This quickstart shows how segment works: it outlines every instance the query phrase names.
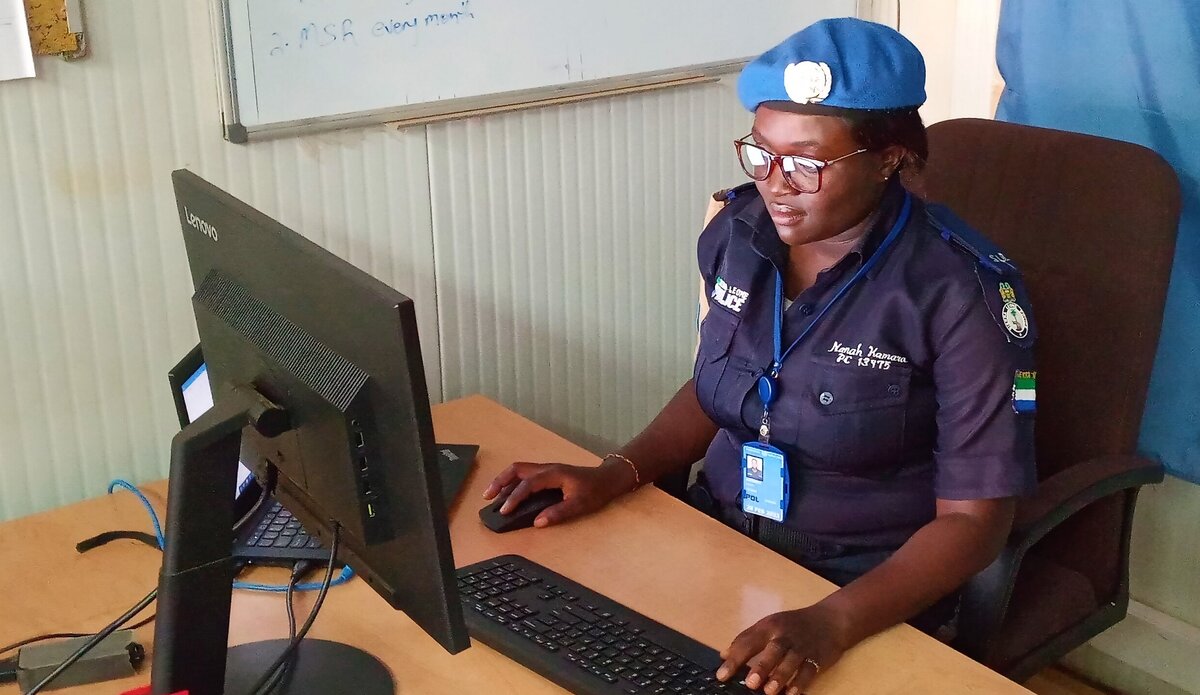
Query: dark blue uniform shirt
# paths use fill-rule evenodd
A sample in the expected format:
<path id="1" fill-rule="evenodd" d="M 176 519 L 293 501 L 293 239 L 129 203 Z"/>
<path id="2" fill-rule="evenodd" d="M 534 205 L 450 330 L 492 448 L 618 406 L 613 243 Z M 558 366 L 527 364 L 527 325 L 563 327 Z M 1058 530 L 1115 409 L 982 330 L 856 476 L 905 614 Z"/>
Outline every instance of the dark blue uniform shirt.
<path id="1" fill-rule="evenodd" d="M 896 548 L 935 516 L 935 500 L 999 498 L 1030 493 L 1035 485 L 1033 414 L 1015 404 L 1015 376 L 1032 376 L 1035 329 L 1028 313 L 1023 324 L 1003 315 L 1013 299 L 1025 313 L 1030 307 L 1018 271 L 1009 259 L 946 210 L 924 205 L 914 197 L 910 220 L 876 265 L 836 304 L 783 364 L 778 398 L 771 411 L 771 443 L 787 453 L 792 487 L 786 525 L 824 541 L 851 546 Z M 742 443 L 757 439 L 763 408 L 755 383 L 771 363 L 776 269 L 786 270 L 787 252 L 755 188 L 747 186 L 718 214 L 699 237 L 698 258 L 710 308 L 701 326 L 694 381 L 700 405 L 721 429 L 706 454 L 705 469 L 714 496 L 722 505 L 738 505 L 741 488 L 740 455 Z M 798 297 L 784 313 L 784 350 L 877 247 L 897 218 L 905 191 L 893 184 L 860 244 Z"/>

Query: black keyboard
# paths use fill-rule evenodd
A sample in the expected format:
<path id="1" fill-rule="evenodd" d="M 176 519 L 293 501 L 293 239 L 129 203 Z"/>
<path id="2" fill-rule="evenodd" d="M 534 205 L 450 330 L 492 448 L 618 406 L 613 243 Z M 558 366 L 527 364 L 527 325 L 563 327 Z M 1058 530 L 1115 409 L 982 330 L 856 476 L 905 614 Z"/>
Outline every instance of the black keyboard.
<path id="1" fill-rule="evenodd" d="M 317 538 L 310 536 L 295 517 L 277 501 L 273 501 L 245 544 L 249 546 L 265 548 L 269 547 L 298 549 L 305 548 L 314 549 L 321 546 Z"/>
<path id="2" fill-rule="evenodd" d="M 714 674 L 721 662 L 718 652 L 519 555 L 504 555 L 457 570 L 458 586 L 471 636 L 576 695 L 636 695 L 752 693 L 743 684 L 717 682 Z"/>

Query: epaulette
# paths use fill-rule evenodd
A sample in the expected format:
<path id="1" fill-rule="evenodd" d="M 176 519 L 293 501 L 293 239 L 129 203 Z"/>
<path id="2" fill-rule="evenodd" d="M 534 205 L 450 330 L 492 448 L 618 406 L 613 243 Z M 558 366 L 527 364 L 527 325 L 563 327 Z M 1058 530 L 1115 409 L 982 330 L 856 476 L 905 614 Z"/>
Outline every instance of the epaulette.
<path id="1" fill-rule="evenodd" d="M 1028 295 L 1017 266 L 989 240 L 944 206 L 927 204 L 926 211 L 930 222 L 944 240 L 976 261 L 976 273 L 984 300 L 992 316 L 1008 342 L 1029 350 L 1036 341 L 1037 329 L 1032 317 Z"/>
<path id="2" fill-rule="evenodd" d="M 1022 275 L 1020 271 L 1013 261 L 1009 258 L 990 240 L 974 229 L 945 206 L 937 204 L 927 204 L 925 208 L 929 221 L 945 241 L 965 252 L 975 259 L 977 263 L 1002 276 Z"/>
<path id="3" fill-rule="evenodd" d="M 737 196 L 755 187 L 755 183 L 753 181 L 731 188 L 719 190 L 713 194 L 713 200 L 727 204 L 735 200 Z"/>
<path id="4" fill-rule="evenodd" d="M 739 203 L 738 198 L 744 194 L 754 190 L 754 182 L 750 182 L 745 184 L 731 188 L 718 191 L 712 195 L 712 199 L 709 201 L 702 226 L 707 228 L 712 220 L 723 210 L 736 201 Z M 743 197 L 742 200 L 748 200 L 748 197 Z"/>

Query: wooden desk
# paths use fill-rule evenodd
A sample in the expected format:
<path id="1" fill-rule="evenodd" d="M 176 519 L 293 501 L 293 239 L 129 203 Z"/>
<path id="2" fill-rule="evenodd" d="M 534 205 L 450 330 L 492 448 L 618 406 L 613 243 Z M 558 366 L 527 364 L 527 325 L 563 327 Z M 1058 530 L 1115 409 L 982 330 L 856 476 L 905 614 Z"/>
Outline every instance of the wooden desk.
<path id="1" fill-rule="evenodd" d="M 598 462 L 591 454 L 478 395 L 433 408 L 438 441 L 480 443 L 479 461 L 452 513 L 451 528 L 456 564 L 461 566 L 507 552 L 524 555 L 716 648 L 723 648 L 743 628 L 769 613 L 812 604 L 835 587 L 652 487 L 630 494 L 596 516 L 555 528 L 495 535 L 484 528 L 476 516 L 485 482 L 512 460 L 551 460 L 590 465 Z M 0 576 L 0 645 L 45 632 L 97 630 L 138 601 L 155 583 L 161 555 L 139 543 L 120 541 L 79 556 L 73 549 L 77 541 L 108 529 L 148 529 L 145 511 L 131 494 L 120 492 L 0 525 L 0 547 L 5 566 Z M 332 590 L 310 635 L 355 645 L 375 653 L 392 669 L 399 694 L 476 693 L 523 695 L 565 692 L 481 644 L 451 657 L 401 613 L 394 612 L 359 579 Z M 861 644 L 820 677 L 810 692 L 887 695 L 895 693 L 1029 693 L 1023 688 L 907 626 L 897 626 Z M 286 618 L 281 595 L 236 591 L 232 607 L 231 644 L 286 636 Z M 119 692 L 149 682 L 148 661 L 140 675 L 123 681 L 61 690 L 64 695 Z M 283 583 L 286 569 L 256 569 L 254 579 Z M 144 487 L 162 515 L 165 481 Z M 298 594 L 297 613 L 305 616 L 315 595 Z M 138 631 L 148 650 L 152 644 L 152 625 Z M 0 695 L 17 693 L 15 685 L 0 687 Z"/>

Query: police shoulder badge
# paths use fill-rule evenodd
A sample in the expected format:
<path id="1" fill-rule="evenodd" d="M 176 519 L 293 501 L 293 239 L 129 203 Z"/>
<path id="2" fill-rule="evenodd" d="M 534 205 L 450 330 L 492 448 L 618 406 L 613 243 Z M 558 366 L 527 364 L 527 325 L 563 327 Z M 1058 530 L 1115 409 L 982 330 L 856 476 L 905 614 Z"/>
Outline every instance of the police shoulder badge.
<path id="1" fill-rule="evenodd" d="M 783 75 L 784 87 L 789 99 L 799 104 L 818 103 L 828 97 L 832 86 L 832 75 L 829 66 L 823 62 L 803 61 L 787 65 Z"/>
<path id="2" fill-rule="evenodd" d="M 1003 304 L 1001 311 L 1001 318 L 1006 329 L 1017 339 L 1024 339 L 1029 334 L 1029 321 L 1025 312 L 1016 301 L 1016 294 L 1011 284 L 1002 281 L 999 285 L 999 290 Z"/>

